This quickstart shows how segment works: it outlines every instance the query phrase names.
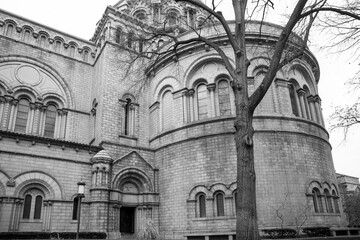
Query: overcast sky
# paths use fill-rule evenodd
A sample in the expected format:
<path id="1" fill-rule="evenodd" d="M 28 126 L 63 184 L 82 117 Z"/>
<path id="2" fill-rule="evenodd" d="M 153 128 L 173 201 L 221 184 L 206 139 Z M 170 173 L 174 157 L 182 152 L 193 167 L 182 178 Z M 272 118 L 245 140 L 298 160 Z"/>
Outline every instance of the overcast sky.
<path id="1" fill-rule="evenodd" d="M 94 32 L 96 24 L 104 12 L 106 6 L 115 4 L 118 0 L 64 0 L 60 1 L 42 0 L 0 0 L 0 8 L 34 21 L 73 35 L 87 40 L 91 38 Z M 310 49 L 315 54 L 320 65 L 321 73 L 319 87 L 319 94 L 322 100 L 322 107 L 325 120 L 329 118 L 334 106 L 343 103 L 347 103 L 356 96 L 356 93 L 349 92 L 344 85 L 345 81 L 352 77 L 359 67 L 359 63 L 350 58 L 351 53 L 341 54 L 332 54 L 318 51 L 318 47 L 323 43 L 319 40 L 314 40 Z M 333 148 L 332 152 L 336 171 L 339 173 L 353 176 L 360 177 L 360 126 L 353 129 L 349 132 L 345 141 L 343 136 L 342 131 L 330 132 L 330 142 Z M 274 0 L 276 9 L 281 8 L 282 13 L 291 10 L 295 0 Z M 233 16 L 229 0 L 223 0 L 221 7 L 224 16 Z M 275 14 L 271 13 L 270 21 L 279 24 L 283 24 Z M 325 36 L 321 36 L 320 40 L 324 41 Z M 281 6 L 276 4 L 281 1 Z"/>

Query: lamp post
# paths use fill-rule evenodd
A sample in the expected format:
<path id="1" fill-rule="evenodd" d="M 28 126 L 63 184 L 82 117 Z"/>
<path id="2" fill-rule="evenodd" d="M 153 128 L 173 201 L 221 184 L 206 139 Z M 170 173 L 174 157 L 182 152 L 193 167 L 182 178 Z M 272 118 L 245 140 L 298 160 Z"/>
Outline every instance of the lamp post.
<path id="1" fill-rule="evenodd" d="M 78 198 L 77 215 L 77 228 L 76 239 L 79 239 L 79 232 L 80 224 L 81 206 L 81 199 L 86 196 L 84 195 L 85 191 L 85 187 L 86 183 L 81 180 L 81 181 L 77 183 L 78 187 L 78 192 L 77 196 Z"/>

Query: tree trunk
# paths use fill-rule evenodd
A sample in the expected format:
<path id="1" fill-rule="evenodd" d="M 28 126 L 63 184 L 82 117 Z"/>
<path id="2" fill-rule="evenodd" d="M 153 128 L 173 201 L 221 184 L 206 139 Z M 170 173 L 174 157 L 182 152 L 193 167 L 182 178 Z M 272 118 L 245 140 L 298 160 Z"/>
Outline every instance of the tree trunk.
<path id="1" fill-rule="evenodd" d="M 237 213 L 236 230 L 236 240 L 255 240 L 259 239 L 259 235 L 257 223 L 256 198 L 256 178 L 254 166 L 254 161 L 253 138 L 254 130 L 252 125 L 253 111 L 249 109 L 249 100 L 247 78 L 247 72 L 249 64 L 246 53 L 245 28 L 245 11 L 248 0 L 233 0 L 233 5 L 235 13 L 235 19 L 236 23 L 235 36 L 239 49 L 234 49 L 235 59 L 235 69 L 236 79 L 233 79 L 233 87 L 235 96 L 236 116 L 234 126 L 236 130 L 235 136 L 235 140 L 237 155 L 237 190 L 236 209 Z"/>

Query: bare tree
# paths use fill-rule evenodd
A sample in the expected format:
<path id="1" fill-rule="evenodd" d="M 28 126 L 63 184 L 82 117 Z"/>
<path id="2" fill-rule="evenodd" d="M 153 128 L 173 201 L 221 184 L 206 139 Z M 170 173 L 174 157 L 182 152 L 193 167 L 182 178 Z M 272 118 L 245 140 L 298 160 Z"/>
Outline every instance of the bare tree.
<path id="1" fill-rule="evenodd" d="M 328 11 L 319 18 L 317 29 L 318 30 L 326 34 L 329 38 L 327 42 L 320 47 L 323 49 L 335 53 L 341 53 L 345 51 L 351 50 L 351 61 L 359 62 L 360 52 L 360 29 L 359 24 L 360 6 L 360 2 L 356 0 L 345 0 L 336 5 L 327 3 L 326 7 L 336 9 L 341 13 L 343 11 L 350 14 L 339 14 L 335 11 Z M 330 118 L 330 129 L 343 129 L 345 138 L 350 127 L 360 123 L 360 98 L 357 98 L 354 102 L 349 104 L 336 106 Z M 360 71 L 358 71 L 346 84 L 350 91 L 359 91 L 360 85 Z"/>
<path id="2" fill-rule="evenodd" d="M 302 56 L 306 48 L 311 28 L 320 13 L 331 12 L 341 16 L 346 16 L 353 19 L 360 20 L 360 16 L 351 11 L 328 4 L 326 0 L 298 0 L 276 42 L 268 53 L 269 59 L 269 65 L 263 80 L 250 96 L 248 89 L 248 69 L 250 62 L 248 58 L 245 37 L 246 24 L 248 19 L 258 13 L 262 21 L 270 8 L 276 8 L 275 1 L 271 0 L 261 0 L 253 1 L 256 6 L 250 9 L 247 0 L 231 0 L 235 17 L 235 30 L 233 31 L 223 15 L 217 11 L 217 3 L 213 0 L 209 6 L 198 0 L 174 0 L 182 4 L 191 4 L 207 14 L 206 23 L 217 23 L 212 26 L 220 29 L 226 35 L 233 52 L 231 56 L 225 53 L 220 43 L 208 37 L 202 32 L 202 28 L 196 28 L 190 25 L 186 26 L 194 33 L 191 38 L 186 39 L 180 38 L 175 34 L 169 33 L 167 21 L 163 22 L 163 26 L 158 28 L 141 27 L 142 34 L 137 37 L 145 41 L 159 44 L 159 39 L 165 39 L 166 43 L 161 49 L 155 44 L 150 44 L 140 52 L 130 54 L 129 58 L 125 60 L 128 75 L 134 74 L 135 85 L 148 81 L 154 67 L 165 57 L 172 56 L 177 63 L 177 51 L 184 45 L 201 43 L 210 48 L 214 49 L 220 57 L 231 78 L 235 98 L 236 116 L 234 123 L 235 131 L 235 140 L 237 159 L 237 218 L 236 235 L 237 240 L 259 239 L 256 205 L 256 191 L 255 187 L 256 177 L 254 166 L 253 115 L 256 108 L 264 97 L 279 70 L 294 59 Z M 294 30 L 304 39 L 299 46 L 295 47 L 289 44 L 289 39 L 292 35 Z M 306 220 L 307 215 L 296 220 L 301 227 Z M 145 75 L 141 73 L 144 69 L 137 66 L 147 66 Z M 177 70 L 181 70 L 179 65 Z"/>

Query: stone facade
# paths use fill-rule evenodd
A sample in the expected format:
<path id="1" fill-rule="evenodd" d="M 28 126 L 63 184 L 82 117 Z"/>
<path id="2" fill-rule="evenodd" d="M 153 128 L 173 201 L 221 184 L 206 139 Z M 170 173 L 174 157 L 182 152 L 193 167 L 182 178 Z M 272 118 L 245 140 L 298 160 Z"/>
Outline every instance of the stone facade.
<path id="1" fill-rule="evenodd" d="M 216 52 L 202 44 L 191 44 L 179 50 L 177 56 L 168 56 L 155 65 L 142 92 L 137 95 L 131 88 L 135 81 L 130 77 L 125 78 L 121 62 L 129 53 L 154 45 L 166 47 L 166 42 L 145 43 L 137 37 L 142 27 L 148 24 L 155 26 L 168 17 L 169 30 L 183 39 L 191 38 L 194 33 L 185 29 L 189 26 L 200 27 L 206 15 L 192 6 L 160 1 L 121 1 L 107 8 L 91 40 L 86 41 L 4 11 L 0 10 L 0 231 L 75 231 L 77 221 L 75 217 L 77 182 L 81 180 L 86 183 L 86 190 L 81 209 L 81 231 L 94 231 L 107 232 L 111 236 L 140 233 L 151 222 L 161 236 L 170 239 L 232 239 L 235 232 L 236 165 L 233 122 L 235 109 L 230 77 Z M 280 70 L 267 94 L 257 109 L 254 117 L 255 165 L 257 176 L 257 198 L 259 225 L 260 229 L 281 227 L 281 220 L 276 213 L 277 208 L 284 217 L 283 226 L 296 228 L 301 217 L 306 215 L 308 219 L 303 226 L 323 226 L 338 227 L 346 224 L 339 198 L 339 191 L 331 155 L 331 149 L 322 116 L 320 99 L 318 95 L 319 67 L 313 54 L 306 49 L 304 58 L 295 60 Z M 257 22 L 250 22 L 247 27 L 250 65 L 249 70 L 249 92 L 259 85 L 268 64 L 267 57 L 268 46 L 275 42 L 282 27 L 265 23 L 259 38 Z M 232 51 L 223 33 L 204 27 L 207 36 L 221 43 L 224 51 L 232 57 Z M 290 40 L 295 47 L 301 40 L 293 35 Z"/>

